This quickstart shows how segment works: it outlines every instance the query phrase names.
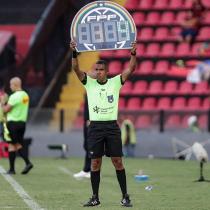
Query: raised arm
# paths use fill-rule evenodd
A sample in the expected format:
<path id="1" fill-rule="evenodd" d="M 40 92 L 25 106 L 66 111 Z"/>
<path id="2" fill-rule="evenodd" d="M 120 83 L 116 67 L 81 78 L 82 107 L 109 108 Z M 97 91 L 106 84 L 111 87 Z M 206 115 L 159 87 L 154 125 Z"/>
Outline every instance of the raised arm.
<path id="1" fill-rule="evenodd" d="M 131 56 L 128 68 L 124 70 L 123 69 L 122 76 L 122 82 L 125 82 L 128 78 L 134 71 L 136 66 L 136 48 L 137 50 L 136 42 L 134 42 L 133 44 L 132 42 Z"/>
<path id="2" fill-rule="evenodd" d="M 77 56 L 76 47 L 76 43 L 73 41 L 70 42 L 70 47 L 72 51 L 72 67 L 75 72 L 77 76 L 80 81 L 83 81 L 85 77 L 85 73 L 84 72 L 80 70 L 78 61 Z"/>

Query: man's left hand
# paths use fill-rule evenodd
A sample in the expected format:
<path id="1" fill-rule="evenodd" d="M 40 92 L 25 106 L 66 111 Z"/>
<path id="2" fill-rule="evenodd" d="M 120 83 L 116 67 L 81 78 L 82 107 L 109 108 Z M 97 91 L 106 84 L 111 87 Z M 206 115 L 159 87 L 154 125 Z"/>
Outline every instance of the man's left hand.
<path id="1" fill-rule="evenodd" d="M 134 42 L 132 42 L 131 46 L 132 46 L 131 50 L 131 54 L 135 54 L 136 53 L 137 45 L 136 41 Z"/>

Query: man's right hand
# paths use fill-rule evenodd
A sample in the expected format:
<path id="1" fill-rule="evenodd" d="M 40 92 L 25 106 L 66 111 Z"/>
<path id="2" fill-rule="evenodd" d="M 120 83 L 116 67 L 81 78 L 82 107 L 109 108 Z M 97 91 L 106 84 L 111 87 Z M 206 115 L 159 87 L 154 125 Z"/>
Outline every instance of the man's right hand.
<path id="1" fill-rule="evenodd" d="M 71 41 L 70 44 L 70 48 L 72 51 L 76 51 L 76 42 L 75 41 Z"/>

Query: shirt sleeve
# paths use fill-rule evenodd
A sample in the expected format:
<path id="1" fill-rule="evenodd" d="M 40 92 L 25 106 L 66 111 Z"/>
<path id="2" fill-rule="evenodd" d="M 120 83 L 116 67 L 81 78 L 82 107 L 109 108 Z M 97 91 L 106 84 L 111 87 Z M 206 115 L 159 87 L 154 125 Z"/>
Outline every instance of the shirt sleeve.
<path id="1" fill-rule="evenodd" d="M 86 83 L 84 84 L 83 82 L 84 87 L 87 89 L 92 85 L 90 84 L 94 84 L 92 83 L 96 80 L 92 78 L 86 74 Z"/>
<path id="2" fill-rule="evenodd" d="M 120 89 L 122 87 L 123 83 L 122 82 L 121 75 L 118 75 L 112 78 L 114 84 L 117 89 Z"/>
<path id="3" fill-rule="evenodd" d="M 8 103 L 9 105 L 13 106 L 17 104 L 18 102 L 15 95 L 11 95 L 9 98 Z"/>

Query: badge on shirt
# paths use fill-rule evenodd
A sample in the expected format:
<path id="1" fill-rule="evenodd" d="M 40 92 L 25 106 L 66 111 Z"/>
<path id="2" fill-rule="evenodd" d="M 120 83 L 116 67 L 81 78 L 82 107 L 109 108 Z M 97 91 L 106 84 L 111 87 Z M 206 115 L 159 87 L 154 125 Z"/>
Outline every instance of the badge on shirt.
<path id="1" fill-rule="evenodd" d="M 114 99 L 113 95 L 109 95 L 111 96 L 107 96 L 109 104 L 110 102 L 111 104 L 114 100 Z"/>

